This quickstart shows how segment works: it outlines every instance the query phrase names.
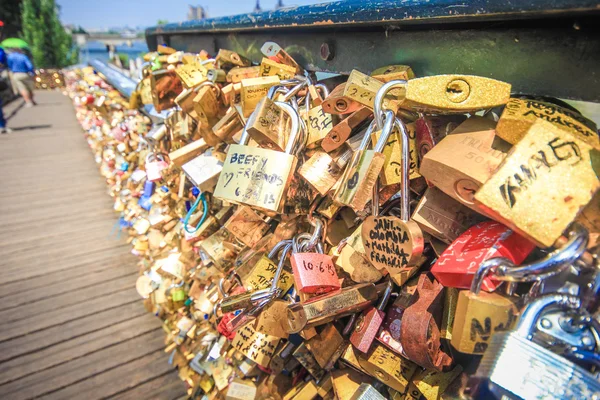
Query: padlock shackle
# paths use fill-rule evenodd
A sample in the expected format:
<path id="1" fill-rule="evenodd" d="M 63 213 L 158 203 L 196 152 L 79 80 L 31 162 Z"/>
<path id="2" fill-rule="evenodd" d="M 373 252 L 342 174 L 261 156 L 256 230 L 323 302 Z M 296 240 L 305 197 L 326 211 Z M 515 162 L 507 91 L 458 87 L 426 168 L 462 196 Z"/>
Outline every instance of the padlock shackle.
<path id="1" fill-rule="evenodd" d="M 283 102 L 278 102 L 273 102 L 282 109 L 290 117 L 291 123 L 291 127 L 289 136 L 286 144 L 285 153 L 290 154 L 294 154 L 294 149 L 298 141 L 300 134 L 300 118 L 298 113 L 290 104 Z M 304 136 L 303 133 L 302 131 L 302 136 Z"/>
<path id="2" fill-rule="evenodd" d="M 308 80 L 306 79 L 302 79 L 298 84 L 292 87 L 284 97 L 283 100 L 285 102 L 289 101 L 292 97 L 296 95 L 300 90 L 308 85 Z"/>
<path id="3" fill-rule="evenodd" d="M 274 275 L 270 290 L 274 295 L 277 290 L 278 290 L 278 284 L 285 262 L 287 256 L 292 247 L 292 244 L 288 244 L 283 248 L 281 256 L 279 260 L 277 269 Z"/>
<path id="4" fill-rule="evenodd" d="M 379 302 L 376 306 L 377 310 L 383 311 L 383 310 L 386 306 L 391 296 L 394 286 L 394 284 L 390 278 Z"/>
<path id="5" fill-rule="evenodd" d="M 401 188 L 402 196 L 401 220 L 408 221 L 410 218 L 410 208 L 411 194 L 409 186 L 410 182 L 409 176 L 410 170 L 410 147 L 408 131 L 405 124 L 398 118 L 396 118 L 396 125 L 399 130 L 402 141 L 402 159 L 401 163 L 402 167 Z"/>
<path id="6" fill-rule="evenodd" d="M 384 84 L 377 92 L 374 101 L 374 120 L 376 121 L 376 125 L 377 129 L 382 129 L 383 123 L 383 112 L 382 108 L 383 104 L 383 100 L 389 91 L 400 87 L 405 88 L 407 84 L 407 80 L 393 80 Z"/>
<path id="7" fill-rule="evenodd" d="M 486 260 L 481 263 L 479 267 L 475 273 L 472 280 L 470 290 L 473 294 L 478 295 L 480 291 L 482 283 L 487 276 L 495 272 L 498 266 L 502 264 L 505 259 L 501 257 L 497 257 Z"/>
<path id="8" fill-rule="evenodd" d="M 529 340 L 536 325 L 536 323 L 542 313 L 552 309 L 575 310 L 579 309 L 581 306 L 581 298 L 571 295 L 554 293 L 542 296 L 534 300 L 525 307 L 518 322 L 514 333 Z"/>
<path id="9" fill-rule="evenodd" d="M 540 260 L 520 266 L 516 266 L 513 262 L 505 258 L 501 258 L 502 262 L 498 264 L 498 269 L 494 272 L 499 280 L 513 282 L 524 282 L 539 281 L 558 274 L 582 256 L 586 250 L 589 239 L 589 233 L 584 227 L 577 223 L 573 223 L 568 235 L 569 239 L 567 243 L 560 248 L 553 251 Z"/>
<path id="10" fill-rule="evenodd" d="M 282 85 L 275 85 L 270 87 L 267 93 L 267 97 L 272 100 L 274 98 L 276 94 L 280 92 L 285 94 L 286 93 L 290 90 L 286 87 Z"/>
<path id="11" fill-rule="evenodd" d="M 269 252 L 267 257 L 270 259 L 273 259 L 281 249 L 290 244 L 292 244 L 292 240 L 291 239 L 287 239 L 281 241 L 276 244 L 270 252 Z"/>
<path id="12" fill-rule="evenodd" d="M 195 92 L 198 92 L 201 88 L 206 86 L 210 86 L 211 88 L 216 90 L 216 96 L 218 99 L 221 95 L 221 89 L 218 85 L 211 81 L 204 81 L 196 87 L 194 89 Z"/>

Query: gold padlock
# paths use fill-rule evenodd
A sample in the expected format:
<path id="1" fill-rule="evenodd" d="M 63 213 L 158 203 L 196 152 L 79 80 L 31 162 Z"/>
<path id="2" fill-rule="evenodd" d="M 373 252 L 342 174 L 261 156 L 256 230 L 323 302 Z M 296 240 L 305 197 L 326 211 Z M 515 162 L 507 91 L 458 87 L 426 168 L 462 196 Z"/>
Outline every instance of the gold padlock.
<path id="1" fill-rule="evenodd" d="M 246 126 L 246 130 L 250 137 L 262 147 L 279 151 L 285 150 L 287 139 L 286 130 L 290 118 L 267 94 L 257 105 L 255 110 L 248 119 Z"/>
<path id="2" fill-rule="evenodd" d="M 482 212 L 475 204 L 474 195 L 481 185 L 488 180 L 504 158 L 511 145 L 495 137 L 494 122 L 481 117 L 471 117 L 464 122 L 426 153 L 421 162 L 420 173 L 430 182 L 445 193 L 464 205 L 477 211 Z"/>
<path id="3" fill-rule="evenodd" d="M 264 77 L 244 79 L 240 82 L 241 86 L 241 103 L 243 116 L 247 118 L 252 114 L 261 99 L 266 96 L 269 90 L 272 86 L 279 85 L 280 81 L 279 77 L 275 76 L 270 76 Z"/>
<path id="4" fill-rule="evenodd" d="M 338 204 L 348 206 L 357 211 L 362 211 L 371 197 L 373 188 L 382 169 L 385 161 L 385 157 L 382 151 L 387 141 L 389 136 L 395 128 L 395 117 L 393 111 L 386 111 L 387 118 L 381 134 L 373 150 L 367 149 L 375 123 L 371 123 L 364 136 L 358 149 L 354 154 L 352 159 L 347 165 L 338 187 L 334 195 L 333 200 Z"/>
<path id="5" fill-rule="evenodd" d="M 186 64 L 181 65 L 175 69 L 176 74 L 182 82 L 185 88 L 190 89 L 207 80 L 206 79 L 207 70 L 201 64 L 197 62 Z"/>
<path id="6" fill-rule="evenodd" d="M 578 113 L 551 103 L 531 99 L 511 98 L 506 105 L 496 127 L 496 134 L 503 139 L 512 144 L 515 144 L 523 138 L 531 126 L 536 120 L 541 119 L 551 123 L 557 128 L 564 129 L 570 132 L 581 140 L 593 146 L 597 146 L 600 144 L 597 132 L 597 127 L 595 123 Z"/>
<path id="7" fill-rule="evenodd" d="M 268 76 L 278 76 L 280 80 L 285 80 L 294 78 L 296 71 L 296 67 L 280 63 L 275 61 L 268 58 L 263 58 L 260 65 L 259 70 L 259 76 L 263 77 Z"/>
<path id="8" fill-rule="evenodd" d="M 459 292 L 452 332 L 451 344 L 459 352 L 471 354 L 483 354 L 487 348 L 493 333 L 512 330 L 516 324 L 519 312 L 514 299 L 502 296 L 496 293 L 480 292 L 482 281 L 492 270 L 493 264 L 489 263 L 481 266 L 472 282 L 471 290 L 463 290 Z"/>
<path id="9" fill-rule="evenodd" d="M 215 190 L 215 197 L 236 203 L 246 204 L 267 211 L 278 212 L 282 209 L 285 195 L 296 167 L 297 159 L 295 155 L 296 147 L 300 135 L 300 119 L 294 108 L 285 103 L 276 103 L 290 116 L 291 124 L 291 130 L 285 153 L 265 149 L 249 147 L 245 145 L 248 140 L 249 133 L 245 130 L 239 145 L 230 145 L 224 165 Z"/>
<path id="10" fill-rule="evenodd" d="M 600 150 L 565 130 L 543 120 L 537 120 L 530 128 L 525 136 L 512 149 L 502 164 L 489 180 L 476 192 L 475 199 L 486 213 L 540 246 L 551 247 L 589 202 L 600 187 Z"/>
<path id="11" fill-rule="evenodd" d="M 298 170 L 299 175 L 306 180 L 309 185 L 323 196 L 327 195 L 327 194 L 338 181 L 341 176 L 343 171 L 340 167 L 330 155 L 322 151 L 316 151 Z"/>
<path id="12" fill-rule="evenodd" d="M 497 80 L 471 75 L 439 75 L 406 80 L 404 96 L 400 104 L 400 108 L 417 111 L 442 114 L 447 113 L 460 113 L 473 112 L 484 109 L 489 109 L 507 103 L 510 97 L 511 85 Z"/>

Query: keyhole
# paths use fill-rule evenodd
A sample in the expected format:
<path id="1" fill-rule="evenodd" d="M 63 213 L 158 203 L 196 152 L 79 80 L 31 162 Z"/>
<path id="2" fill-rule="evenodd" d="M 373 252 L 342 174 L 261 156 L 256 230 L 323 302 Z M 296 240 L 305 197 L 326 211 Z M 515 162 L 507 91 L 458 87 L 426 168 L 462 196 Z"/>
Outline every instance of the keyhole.
<path id="1" fill-rule="evenodd" d="M 343 112 L 347 110 L 348 106 L 347 102 L 345 101 L 346 100 L 340 99 L 336 101 L 335 106 L 337 111 L 339 112 Z"/>
<path id="2" fill-rule="evenodd" d="M 465 81 L 461 79 L 457 79 L 452 81 L 447 85 L 446 90 L 446 96 L 451 102 L 458 103 L 465 101 L 469 96 L 470 92 L 470 88 L 469 84 Z"/>

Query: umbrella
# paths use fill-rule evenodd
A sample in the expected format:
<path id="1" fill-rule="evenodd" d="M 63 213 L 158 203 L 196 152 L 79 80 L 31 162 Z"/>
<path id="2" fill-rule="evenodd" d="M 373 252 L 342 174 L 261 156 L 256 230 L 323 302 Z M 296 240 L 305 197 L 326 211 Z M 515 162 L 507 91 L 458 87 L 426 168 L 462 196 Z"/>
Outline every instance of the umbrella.
<path id="1" fill-rule="evenodd" d="M 30 46 L 25 41 L 19 38 L 8 38 L 1 42 L 0 43 L 0 47 L 7 48 L 27 48 Z"/>

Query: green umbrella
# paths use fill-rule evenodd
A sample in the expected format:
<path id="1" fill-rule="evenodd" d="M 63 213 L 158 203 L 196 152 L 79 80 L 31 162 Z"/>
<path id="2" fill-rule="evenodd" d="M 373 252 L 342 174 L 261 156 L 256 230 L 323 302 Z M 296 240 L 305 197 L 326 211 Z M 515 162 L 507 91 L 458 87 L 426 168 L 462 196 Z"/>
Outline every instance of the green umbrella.
<path id="1" fill-rule="evenodd" d="M 21 49 L 29 47 L 28 43 L 23 40 L 19 38 L 8 38 L 0 42 L 0 47 L 7 48 L 21 48 Z"/>

